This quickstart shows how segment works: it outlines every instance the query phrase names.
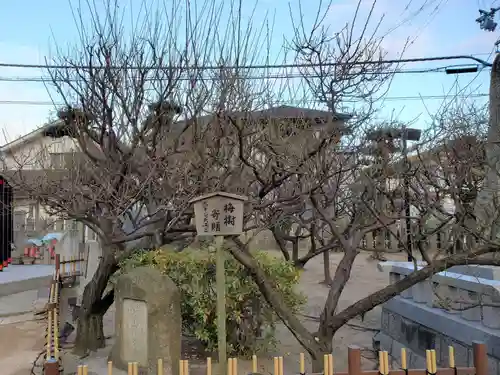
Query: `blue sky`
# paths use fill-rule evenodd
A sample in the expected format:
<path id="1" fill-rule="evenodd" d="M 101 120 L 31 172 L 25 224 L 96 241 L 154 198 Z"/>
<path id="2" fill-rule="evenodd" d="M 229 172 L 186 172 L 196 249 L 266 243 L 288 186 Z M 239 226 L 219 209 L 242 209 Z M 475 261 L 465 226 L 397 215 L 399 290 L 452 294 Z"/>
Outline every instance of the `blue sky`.
<path id="1" fill-rule="evenodd" d="M 396 29 L 388 34 L 383 43 L 389 58 L 397 56 L 409 39 L 410 43 L 405 50 L 404 57 L 411 57 L 471 54 L 492 61 L 493 44 L 500 35 L 500 31 L 490 33 L 480 30 L 475 20 L 478 15 L 478 9 L 500 4 L 497 0 L 378 0 L 373 17 L 374 22 L 383 17 L 380 34 Z M 50 0 L 45 2 L 26 0 L 22 2 L 4 2 L 0 16 L 0 63 L 44 63 L 45 59 L 53 56 L 56 46 L 65 49 L 78 41 L 72 10 L 78 7 L 78 2 L 66 0 Z M 489 72 L 456 76 L 448 76 L 443 73 L 409 74 L 399 74 L 394 78 L 378 117 L 395 117 L 404 121 L 415 120 L 415 126 L 424 127 L 429 120 L 429 115 L 435 112 L 443 102 L 442 97 L 460 89 L 480 95 L 488 92 Z M 54 108 L 49 105 L 35 105 L 34 103 L 51 101 L 43 82 L 5 82 L 1 78 L 24 77 L 40 77 L 41 71 L 34 69 L 0 68 L 0 125 L 4 132 L 0 139 L 0 143 L 32 130 L 45 122 Z M 276 53 L 283 39 L 291 36 L 290 7 L 296 18 L 298 14 L 298 0 L 261 0 L 256 3 L 252 0 L 243 2 L 242 14 L 247 21 L 253 9 L 257 10 L 251 22 L 257 25 L 262 24 L 265 14 L 274 24 L 272 53 Z M 329 25 L 333 33 L 352 19 L 357 0 L 333 0 L 324 22 Z M 304 1 L 302 8 L 305 27 L 311 25 L 317 9 L 313 1 Z M 424 69 L 439 66 L 468 63 L 466 61 L 408 64 L 403 69 Z M 362 0 L 361 17 L 366 15 L 372 0 Z M 124 10 L 129 6 L 130 1 L 119 1 Z M 477 96 L 470 100 L 485 101 L 484 97 Z M 136 9 L 141 1 L 132 1 Z M 33 102 L 30 104 L 22 104 L 18 102 Z M 177 0 L 168 0 L 167 4 Z M 98 4 L 103 0 L 95 0 Z"/>

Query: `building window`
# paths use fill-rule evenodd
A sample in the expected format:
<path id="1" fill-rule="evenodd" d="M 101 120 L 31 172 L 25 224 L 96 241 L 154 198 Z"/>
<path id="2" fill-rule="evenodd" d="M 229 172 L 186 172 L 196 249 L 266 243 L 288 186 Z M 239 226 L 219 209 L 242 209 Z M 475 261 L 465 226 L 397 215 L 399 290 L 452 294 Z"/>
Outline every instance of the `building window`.
<path id="1" fill-rule="evenodd" d="M 97 240 L 97 236 L 95 232 L 90 228 L 86 226 L 85 227 L 85 240 L 88 241 L 95 241 Z"/>
<path id="2" fill-rule="evenodd" d="M 50 167 L 53 169 L 65 169 L 70 168 L 74 161 L 74 153 L 72 152 L 67 152 L 65 153 L 50 153 Z"/>
<path id="3" fill-rule="evenodd" d="M 367 245 L 366 235 L 362 238 L 361 245 L 364 249 L 365 247 L 366 249 Z"/>
<path id="4" fill-rule="evenodd" d="M 62 153 L 51 153 L 50 156 L 50 167 L 53 169 L 63 169 L 64 167 L 64 154 Z"/>

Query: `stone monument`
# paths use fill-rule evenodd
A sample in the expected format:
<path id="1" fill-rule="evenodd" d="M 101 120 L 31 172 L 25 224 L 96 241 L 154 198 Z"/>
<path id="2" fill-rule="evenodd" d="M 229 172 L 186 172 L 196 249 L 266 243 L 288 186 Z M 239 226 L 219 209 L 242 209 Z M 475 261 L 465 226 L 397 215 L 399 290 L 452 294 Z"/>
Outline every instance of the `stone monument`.
<path id="1" fill-rule="evenodd" d="M 177 287 L 169 277 L 161 274 L 158 270 L 147 267 L 139 267 L 119 277 L 115 287 L 115 304 L 116 308 L 115 323 L 115 331 L 116 339 L 109 358 L 117 368 L 126 370 L 128 362 L 137 362 L 140 369 L 152 374 L 157 372 L 158 359 L 163 359 L 164 375 L 170 375 L 177 374 L 179 361 L 181 357 L 181 326 L 180 293 Z"/>

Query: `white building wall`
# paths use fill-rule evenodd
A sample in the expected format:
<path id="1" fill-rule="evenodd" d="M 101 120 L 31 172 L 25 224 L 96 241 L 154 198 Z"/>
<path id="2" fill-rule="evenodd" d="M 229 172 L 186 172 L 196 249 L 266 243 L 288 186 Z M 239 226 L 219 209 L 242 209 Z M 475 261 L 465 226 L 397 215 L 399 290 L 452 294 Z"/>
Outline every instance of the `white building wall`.
<path id="1" fill-rule="evenodd" d="M 68 137 L 57 138 L 47 137 L 39 137 L 29 142 L 27 142 L 1 152 L 0 156 L 3 169 L 12 170 L 32 170 L 50 168 L 54 159 L 54 155 L 75 152 L 77 149 L 77 144 L 72 138 Z"/>

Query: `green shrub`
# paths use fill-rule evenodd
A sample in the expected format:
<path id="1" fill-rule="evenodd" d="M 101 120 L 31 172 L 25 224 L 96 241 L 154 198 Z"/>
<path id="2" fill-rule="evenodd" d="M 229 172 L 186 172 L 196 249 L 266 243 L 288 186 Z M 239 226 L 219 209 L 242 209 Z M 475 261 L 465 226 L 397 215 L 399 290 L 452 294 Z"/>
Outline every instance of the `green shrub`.
<path id="1" fill-rule="evenodd" d="M 151 265 L 170 277 L 182 291 L 182 303 L 181 307 L 184 333 L 188 335 L 194 335 L 205 347 L 207 351 L 215 351 L 217 346 L 217 328 L 215 270 L 215 252 L 211 249 L 188 249 L 178 252 L 162 250 L 150 252 L 137 252 L 123 263 L 120 272 L 125 272 L 131 268 L 143 265 Z M 275 344 L 275 331 L 278 318 L 261 295 L 256 285 L 243 267 L 230 254 L 226 253 L 225 265 L 226 275 L 226 290 L 227 336 L 228 352 L 234 355 L 249 355 L 261 350 L 270 350 Z M 264 270 L 270 276 L 292 310 L 297 312 L 305 302 L 305 297 L 294 290 L 299 280 L 299 271 L 289 262 L 271 256 L 264 252 L 260 251 L 253 254 Z"/>

